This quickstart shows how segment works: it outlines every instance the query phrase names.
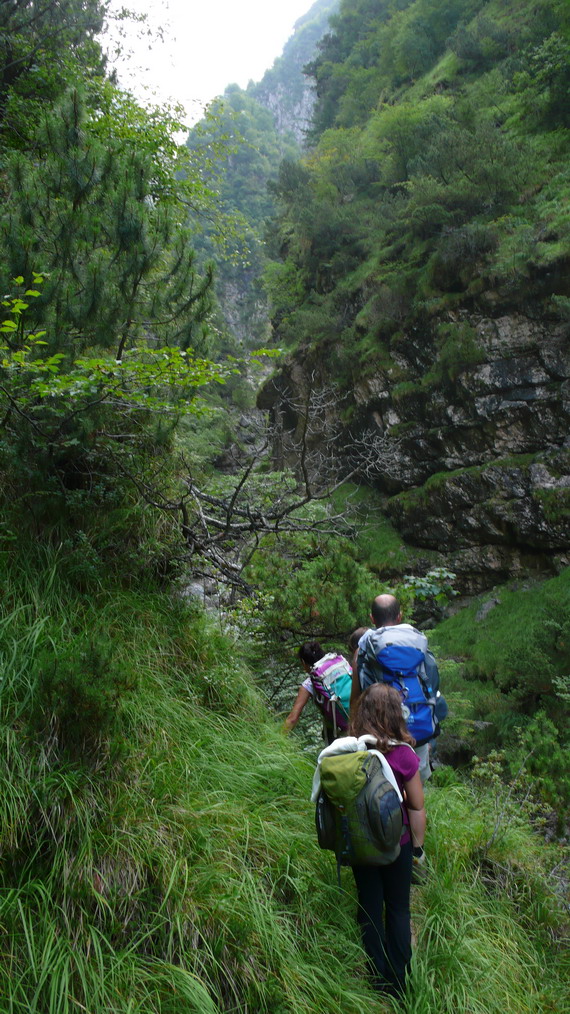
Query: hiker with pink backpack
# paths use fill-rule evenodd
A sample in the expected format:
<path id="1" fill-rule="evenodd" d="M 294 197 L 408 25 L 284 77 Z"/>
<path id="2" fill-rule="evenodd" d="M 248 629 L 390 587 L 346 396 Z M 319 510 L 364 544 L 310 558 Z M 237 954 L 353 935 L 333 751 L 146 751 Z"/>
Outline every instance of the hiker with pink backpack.
<path id="1" fill-rule="evenodd" d="M 299 688 L 294 704 L 284 723 L 287 730 L 292 729 L 298 721 L 307 702 L 312 698 L 322 715 L 323 721 L 323 736 L 326 742 L 330 744 L 338 737 L 346 734 L 349 721 L 349 708 L 352 683 L 352 667 L 344 656 L 335 652 L 325 653 L 319 642 L 311 641 L 303 644 L 299 649 L 298 656 L 307 676 Z"/>

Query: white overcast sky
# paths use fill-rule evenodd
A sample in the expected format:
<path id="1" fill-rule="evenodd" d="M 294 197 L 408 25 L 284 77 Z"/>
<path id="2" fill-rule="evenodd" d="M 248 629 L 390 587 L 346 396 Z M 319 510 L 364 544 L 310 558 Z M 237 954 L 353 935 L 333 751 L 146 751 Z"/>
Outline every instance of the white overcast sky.
<path id="1" fill-rule="evenodd" d="M 125 6 L 139 13 L 147 13 L 151 35 L 137 39 L 134 30 L 129 29 L 128 45 L 132 52 L 130 59 L 125 55 L 113 62 L 119 76 L 119 83 L 133 91 L 139 100 L 178 101 L 184 105 L 191 121 L 198 119 L 203 106 L 233 82 L 245 88 L 250 80 L 258 81 L 281 53 L 297 19 L 310 9 L 314 0 L 161 0 L 124 0 Z M 121 8 L 122 0 L 116 0 L 116 7 Z M 161 27 L 163 32 L 163 42 L 158 34 Z"/>

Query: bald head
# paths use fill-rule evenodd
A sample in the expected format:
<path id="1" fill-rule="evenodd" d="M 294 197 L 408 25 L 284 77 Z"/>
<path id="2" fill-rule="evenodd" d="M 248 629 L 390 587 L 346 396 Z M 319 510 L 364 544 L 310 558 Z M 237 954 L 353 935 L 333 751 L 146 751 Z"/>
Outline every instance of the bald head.
<path id="1" fill-rule="evenodd" d="M 395 625 L 401 622 L 401 608 L 399 603 L 395 596 L 388 594 L 381 594 L 374 599 L 371 606 L 371 618 L 377 627 Z"/>

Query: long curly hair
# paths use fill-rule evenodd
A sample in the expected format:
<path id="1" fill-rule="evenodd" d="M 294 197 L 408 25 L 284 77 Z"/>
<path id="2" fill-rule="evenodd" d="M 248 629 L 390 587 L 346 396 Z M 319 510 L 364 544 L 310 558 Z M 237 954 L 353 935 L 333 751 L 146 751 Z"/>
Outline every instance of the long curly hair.
<path id="1" fill-rule="evenodd" d="M 351 722 L 350 732 L 357 737 L 366 734 L 376 736 L 378 743 L 378 749 L 383 752 L 393 747 L 394 742 L 407 743 L 413 746 L 416 742 L 407 730 L 402 708 L 402 702 L 399 692 L 385 683 L 375 683 L 365 689 L 358 700 L 355 712 Z"/>

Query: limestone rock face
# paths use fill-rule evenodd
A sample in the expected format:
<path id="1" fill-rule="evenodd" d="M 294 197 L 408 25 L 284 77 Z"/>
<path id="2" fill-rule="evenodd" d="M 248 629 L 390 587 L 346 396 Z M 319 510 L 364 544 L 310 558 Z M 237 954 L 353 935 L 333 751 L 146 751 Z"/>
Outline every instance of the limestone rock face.
<path id="1" fill-rule="evenodd" d="M 313 83 L 304 73 L 304 68 L 314 57 L 318 42 L 328 30 L 330 16 L 335 13 L 339 5 L 338 0 L 316 0 L 305 14 L 296 21 L 293 34 L 285 45 L 282 55 L 265 74 L 260 83 L 250 83 L 248 91 L 256 100 L 273 114 L 277 132 L 282 135 L 292 134 L 301 149 L 306 145 L 307 132 L 310 130 L 316 95 Z"/>
<path id="2" fill-rule="evenodd" d="M 382 361 L 357 380 L 349 395 L 353 408 L 351 434 L 369 441 L 372 458 L 366 473 L 384 499 L 386 511 L 407 543 L 441 552 L 460 577 L 461 592 L 474 593 L 512 576 L 532 572 L 553 573 L 568 562 L 570 554 L 570 328 L 565 321 L 539 321 L 519 313 L 494 317 L 475 316 L 462 312 L 398 338 Z M 261 401 L 285 419 L 285 391 L 299 391 L 307 382 L 308 370 L 315 385 L 315 364 L 309 367 L 302 354 L 282 370 L 272 389 L 266 388 Z M 289 407 L 285 428 L 293 432 L 299 421 Z M 320 438 L 326 441 L 328 424 L 323 420 Z M 321 359 L 320 374 L 324 383 L 325 361 Z"/>
<path id="3" fill-rule="evenodd" d="M 307 133 L 311 125 L 311 120 L 315 102 L 314 89 L 307 82 L 298 93 L 292 93 L 292 89 L 287 83 L 277 82 L 271 87 L 264 87 L 263 81 L 257 88 L 256 97 L 260 103 L 273 114 L 277 132 L 282 135 L 290 134 L 295 138 L 300 148 L 304 145 Z"/>
<path id="4" fill-rule="evenodd" d="M 398 442 L 402 458 L 401 489 L 423 482 L 436 471 L 455 469 L 486 462 L 500 456 L 534 453 L 551 446 L 560 446 L 570 433 L 570 346 L 565 326 L 548 327 L 518 316 L 470 321 L 471 356 L 479 361 L 472 363 L 454 362 L 452 375 L 443 369 L 436 345 L 432 343 L 430 361 L 425 355 L 431 344 L 412 335 L 397 357 L 411 379 L 391 388 L 386 375 L 368 380 L 368 398 L 364 387 L 355 394 L 356 399 L 386 433 Z M 374 386 L 385 388 L 380 395 L 373 394 Z"/>

